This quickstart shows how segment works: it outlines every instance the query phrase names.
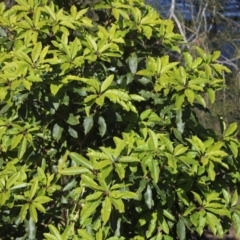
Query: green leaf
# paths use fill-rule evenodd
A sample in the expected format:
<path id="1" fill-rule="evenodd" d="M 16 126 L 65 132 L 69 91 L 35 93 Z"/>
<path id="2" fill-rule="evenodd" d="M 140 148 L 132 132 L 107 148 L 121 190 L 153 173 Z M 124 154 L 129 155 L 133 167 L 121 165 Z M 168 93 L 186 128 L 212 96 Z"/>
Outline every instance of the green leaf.
<path id="1" fill-rule="evenodd" d="M 191 53 L 185 52 L 183 53 L 184 57 L 184 58 L 186 62 L 188 67 L 190 68 L 192 65 L 193 58 L 192 57 L 190 54 Z"/>
<path id="2" fill-rule="evenodd" d="M 152 160 L 149 165 L 150 173 L 151 171 L 151 176 L 154 182 L 157 183 L 158 183 L 160 175 L 160 168 L 157 160 Z"/>
<path id="3" fill-rule="evenodd" d="M 56 16 L 54 12 L 52 11 L 50 7 L 45 5 L 44 8 L 45 8 L 47 13 L 52 17 L 54 21 L 56 20 Z"/>
<path id="4" fill-rule="evenodd" d="M 216 176 L 216 172 L 214 170 L 214 164 L 211 162 L 209 162 L 209 165 L 207 169 L 209 177 L 211 180 L 212 181 L 214 181 Z"/>
<path id="5" fill-rule="evenodd" d="M 217 221 L 218 223 L 218 219 L 214 214 L 207 212 L 206 219 L 207 219 L 207 223 L 208 223 L 210 228 L 214 235 L 216 235 L 217 231 L 216 226 Z"/>
<path id="6" fill-rule="evenodd" d="M 157 213 L 155 213 L 157 212 L 153 213 L 150 220 L 148 224 L 148 230 L 146 232 L 146 236 L 148 240 L 152 235 L 156 228 L 157 222 Z"/>
<path id="7" fill-rule="evenodd" d="M 167 218 L 173 221 L 175 221 L 175 217 L 168 211 L 164 209 L 163 211 L 163 215 Z"/>
<path id="8" fill-rule="evenodd" d="M 38 220 L 38 215 L 36 209 L 33 205 L 32 203 L 29 207 L 29 209 L 30 215 L 34 222 L 37 222 Z"/>
<path id="9" fill-rule="evenodd" d="M 150 141 L 149 142 L 151 150 L 152 149 L 157 149 L 158 147 L 158 140 L 157 136 L 152 130 L 148 129 L 149 137 Z"/>
<path id="10" fill-rule="evenodd" d="M 13 149 L 17 147 L 21 141 L 23 137 L 23 134 L 18 134 L 18 135 L 13 137 L 11 144 L 11 149 Z"/>
<path id="11" fill-rule="evenodd" d="M 133 192 L 127 191 L 123 191 L 122 193 L 121 191 L 121 195 L 122 197 L 120 198 L 127 199 L 138 199 L 138 194 L 137 194 Z"/>
<path id="12" fill-rule="evenodd" d="M 68 120 L 67 121 L 68 124 L 73 125 L 78 125 L 79 123 L 79 118 L 75 116 L 71 113 L 69 116 Z"/>
<path id="13" fill-rule="evenodd" d="M 215 61 L 220 57 L 221 53 L 220 51 L 214 51 L 211 57 L 213 62 L 214 61 Z"/>
<path id="14" fill-rule="evenodd" d="M 59 141 L 60 140 L 62 136 L 63 128 L 58 125 L 58 123 L 55 123 L 53 129 L 52 133 L 53 137 L 56 141 Z"/>
<path id="15" fill-rule="evenodd" d="M 187 151 L 188 149 L 188 147 L 184 147 L 181 143 L 179 146 L 178 144 L 174 150 L 174 155 L 175 157 L 181 155 Z"/>
<path id="16" fill-rule="evenodd" d="M 125 211 L 125 207 L 123 202 L 122 199 L 118 198 L 113 198 L 110 194 L 110 199 L 115 208 L 121 213 L 124 213 Z"/>
<path id="17" fill-rule="evenodd" d="M 88 43 L 90 48 L 92 48 L 96 53 L 97 51 L 97 45 L 94 39 L 91 35 L 86 35 L 86 39 Z"/>
<path id="18" fill-rule="evenodd" d="M 98 120 L 99 128 L 99 132 L 101 137 L 103 137 L 105 135 L 107 128 L 107 126 L 105 120 L 101 115 Z"/>
<path id="19" fill-rule="evenodd" d="M 102 204 L 101 214 L 102 220 L 104 224 L 104 225 L 108 222 L 111 212 L 111 210 L 112 206 L 111 201 L 109 197 L 106 197 Z"/>
<path id="20" fill-rule="evenodd" d="M 180 240 L 185 240 L 186 238 L 186 227 L 184 222 L 183 219 L 180 218 L 178 222 L 177 223 L 177 227 L 176 225 L 177 229 L 177 235 L 179 239 Z"/>
<path id="21" fill-rule="evenodd" d="M 97 185 L 95 181 L 89 177 L 85 175 L 82 175 L 83 184 L 88 187 L 94 189 L 92 190 L 102 191 L 103 189 L 101 186 Z"/>
<path id="22" fill-rule="evenodd" d="M 31 53 L 32 61 L 35 62 L 37 61 L 42 50 L 42 44 L 41 42 L 37 42 L 37 44 L 36 42 L 33 48 Z"/>
<path id="23" fill-rule="evenodd" d="M 141 102 L 139 101 L 145 101 L 145 98 L 141 97 L 140 95 L 134 94 L 130 94 L 131 101 L 132 100 Z"/>
<path id="24" fill-rule="evenodd" d="M 31 89 L 32 83 L 29 81 L 25 79 L 22 80 L 24 81 L 22 81 L 25 88 L 30 91 Z"/>
<path id="25" fill-rule="evenodd" d="M 189 101 L 190 104 L 193 104 L 195 96 L 195 95 L 193 91 L 189 89 L 186 89 L 184 93 L 185 93 L 186 96 L 188 101 Z"/>
<path id="26" fill-rule="evenodd" d="M 239 225 L 240 219 L 240 217 L 235 211 L 232 216 L 232 217 L 234 228 L 236 232 L 236 237 L 239 237 L 240 235 L 240 223 Z"/>
<path id="27" fill-rule="evenodd" d="M 161 217 L 159 221 L 160 223 L 160 225 L 164 233 L 169 234 L 169 227 L 167 222 L 165 218 L 163 217 Z"/>
<path id="28" fill-rule="evenodd" d="M 18 158 L 21 159 L 22 159 L 22 158 L 26 151 L 27 147 L 27 140 L 24 136 L 23 138 L 20 144 L 19 143 L 18 152 Z"/>
<path id="29" fill-rule="evenodd" d="M 236 206 L 238 202 L 238 198 L 239 199 L 237 190 L 235 190 L 232 196 L 231 203 L 231 207 Z"/>
<path id="30" fill-rule="evenodd" d="M 190 205 L 185 211 L 183 215 L 183 216 L 187 216 L 188 215 L 197 208 L 196 207 L 195 205 Z"/>
<path id="31" fill-rule="evenodd" d="M 44 61 L 44 59 L 46 56 L 49 50 L 49 46 L 47 46 L 43 48 L 40 54 L 39 61 L 41 61 L 39 62 Z M 40 15 L 40 10 L 39 13 Z"/>
<path id="32" fill-rule="evenodd" d="M 64 84 L 56 84 L 58 85 L 54 84 L 51 84 L 50 87 L 51 93 L 55 96 L 63 85 Z"/>
<path id="33" fill-rule="evenodd" d="M 87 168 L 74 166 L 75 167 L 71 167 L 64 169 L 60 170 L 59 173 L 63 175 L 72 176 L 81 174 L 85 173 L 89 173 L 89 170 Z"/>
<path id="34" fill-rule="evenodd" d="M 8 180 L 6 186 L 7 189 L 11 188 L 11 186 L 15 183 L 16 183 L 20 176 L 21 175 L 20 172 L 17 172 L 13 174 Z"/>
<path id="35" fill-rule="evenodd" d="M 78 52 L 81 47 L 81 44 L 78 38 L 75 38 L 73 42 L 72 43 L 71 48 L 70 46 L 71 58 L 73 59 L 75 58 Z"/>
<path id="36" fill-rule="evenodd" d="M 4 100 L 8 92 L 7 90 L 7 86 L 5 89 L 2 87 L 1 86 L 0 96 L 0 100 Z"/>
<path id="37" fill-rule="evenodd" d="M 57 240 L 62 240 L 60 232 L 58 230 L 54 225 L 50 224 L 49 223 L 48 227 L 50 231 L 51 234 L 55 237 L 56 237 Z"/>
<path id="38" fill-rule="evenodd" d="M 148 109 L 144 111 L 143 111 L 140 116 L 140 118 L 142 121 L 146 119 L 150 116 L 153 111 L 152 109 Z"/>
<path id="39" fill-rule="evenodd" d="M 131 71 L 131 73 L 136 74 L 137 70 L 138 64 L 137 54 L 136 53 L 132 53 L 130 57 L 129 58 L 129 67 Z"/>
<path id="40" fill-rule="evenodd" d="M 180 63 L 176 62 L 171 62 L 173 63 L 168 63 L 166 64 L 168 65 L 162 64 L 166 66 L 162 67 L 161 71 L 161 75 L 162 74 L 173 68 Z"/>
<path id="41" fill-rule="evenodd" d="M 45 233 L 43 234 L 47 240 L 58 240 L 58 238 L 54 236 L 53 235 L 48 233 Z"/>
<path id="42" fill-rule="evenodd" d="M 69 153 L 70 158 L 76 163 L 91 170 L 93 170 L 93 167 L 90 161 L 85 158 L 81 155 L 75 152 L 70 152 L 72 153 Z"/>
<path id="43" fill-rule="evenodd" d="M 99 198 L 94 201 L 90 201 L 85 204 L 84 205 L 82 209 L 80 214 L 81 218 L 81 223 L 84 223 L 87 218 L 88 220 L 89 216 L 90 216 L 95 212 L 100 203 L 101 197 Z"/>
<path id="44" fill-rule="evenodd" d="M 76 139 L 77 137 L 78 139 L 78 135 L 77 131 L 74 130 L 74 129 L 69 126 L 68 131 L 71 136 Z"/>
<path id="45" fill-rule="evenodd" d="M 97 178 L 98 176 L 98 181 L 103 189 L 107 192 L 109 188 L 106 182 L 106 177 L 109 176 L 109 172 L 111 172 L 112 168 L 111 166 L 109 167 L 110 166 L 103 168 L 101 172 L 99 174 L 98 172 Z"/>
<path id="46" fill-rule="evenodd" d="M 237 123 L 231 123 L 226 130 L 225 130 L 223 135 L 225 136 L 223 137 L 227 137 L 235 135 L 235 134 L 237 130 Z"/>
<path id="47" fill-rule="evenodd" d="M 29 208 L 29 204 L 27 204 L 29 203 L 25 204 L 21 207 L 20 214 L 19 214 L 21 218 L 22 222 L 26 217 L 27 211 Z"/>
<path id="48" fill-rule="evenodd" d="M 114 78 L 114 75 L 111 75 L 107 77 L 101 85 L 101 90 L 100 90 L 102 94 L 106 89 L 107 91 L 107 89 L 111 84 Z"/>
<path id="49" fill-rule="evenodd" d="M 121 180 L 125 177 L 125 170 L 121 164 L 116 164 L 115 166 L 115 170 L 118 174 L 118 175 Z"/>
<path id="50" fill-rule="evenodd" d="M 92 129 L 93 125 L 93 115 L 88 116 L 90 117 L 85 117 L 83 125 L 84 127 L 84 131 L 85 135 Z"/>
<path id="51" fill-rule="evenodd" d="M 137 75 L 148 76 L 154 76 L 154 73 L 148 70 L 141 70 L 136 73 Z"/>
<path id="52" fill-rule="evenodd" d="M 225 200 L 228 205 L 230 202 L 230 195 L 228 191 L 224 189 L 222 189 L 222 192 Z"/>
<path id="53" fill-rule="evenodd" d="M 93 201 L 91 202 L 98 200 L 103 196 L 103 192 L 96 192 L 92 194 L 87 196 L 85 200 L 88 201 Z"/>
<path id="54" fill-rule="evenodd" d="M 215 92 L 212 88 L 208 88 L 207 90 L 209 99 L 212 105 L 215 101 Z"/>
<path id="55" fill-rule="evenodd" d="M 199 47 L 195 47 L 195 48 L 198 53 L 204 60 L 205 62 L 206 60 L 207 54 Z"/>
<path id="56" fill-rule="evenodd" d="M 29 240 L 37 239 L 36 238 L 36 225 L 32 218 L 33 217 L 29 217 L 29 220 L 24 219 L 26 220 L 24 221 L 25 229 L 25 230 L 28 236 L 27 236 Z"/>
<path id="57" fill-rule="evenodd" d="M 201 198 L 199 194 L 195 192 L 192 191 L 192 192 L 194 196 L 195 200 L 197 200 L 198 204 L 201 205 L 203 204 L 201 203 L 203 203 Z"/>
<path id="58" fill-rule="evenodd" d="M 52 199 L 46 196 L 39 196 L 35 198 L 34 201 L 35 202 L 42 204 L 52 201 Z"/>
<path id="59" fill-rule="evenodd" d="M 176 100 L 175 105 L 177 110 L 181 108 L 185 99 L 185 95 L 176 95 Z"/>
<path id="60" fill-rule="evenodd" d="M 238 143 L 231 141 L 230 142 L 230 148 L 232 152 L 234 157 L 237 158 L 238 154 Z"/>
<path id="61" fill-rule="evenodd" d="M 82 237 L 82 239 L 87 240 L 95 240 L 93 236 L 84 229 L 79 229 L 78 231 L 77 229 L 78 235 Z"/>
<path id="62" fill-rule="evenodd" d="M 152 189 L 151 189 L 150 185 L 147 185 L 146 192 L 145 190 L 144 196 L 145 202 L 148 208 L 151 209 L 153 205 L 152 193 Z"/>
<path id="63" fill-rule="evenodd" d="M 74 231 L 74 225 L 72 224 L 68 226 L 67 226 L 64 231 L 62 235 L 62 239 L 64 240 L 65 239 L 69 239 L 72 234 Z"/>
<path id="64" fill-rule="evenodd" d="M 129 156 L 121 156 L 118 161 L 122 163 L 138 162 L 140 162 L 140 161 L 137 157 Z"/>
<path id="65" fill-rule="evenodd" d="M 42 204 L 35 202 L 33 202 L 32 205 L 33 206 L 39 211 L 43 213 L 46 213 L 46 209 L 44 208 Z"/>
<path id="66" fill-rule="evenodd" d="M 31 187 L 29 194 L 29 199 L 32 200 L 34 196 L 35 195 L 38 188 L 38 181 L 39 180 L 35 179 L 34 180 Z"/>
<path id="67" fill-rule="evenodd" d="M 220 208 L 222 209 L 218 208 L 219 209 L 213 208 L 206 208 L 208 211 L 220 216 L 227 216 L 230 220 L 231 216 L 231 215 L 229 211 L 225 208 Z"/>

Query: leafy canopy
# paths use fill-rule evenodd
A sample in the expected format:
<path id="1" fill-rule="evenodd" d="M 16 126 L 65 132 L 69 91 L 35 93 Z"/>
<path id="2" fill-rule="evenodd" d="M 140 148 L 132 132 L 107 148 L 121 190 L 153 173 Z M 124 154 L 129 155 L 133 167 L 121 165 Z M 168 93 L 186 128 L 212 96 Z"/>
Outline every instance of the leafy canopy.
<path id="1" fill-rule="evenodd" d="M 173 21 L 161 19 L 157 12 L 141 0 L 83 1 L 75 5 L 44 0 L 16 0 L 16 5 L 6 11 L 4 3 L 0 4 L 0 149 L 0 234 L 5 239 L 92 239 L 103 240 L 132 239 L 136 240 L 147 239 L 158 240 L 185 239 L 191 231 L 196 231 L 200 236 L 207 227 L 215 234 L 222 237 L 233 221 L 239 236 L 240 209 L 237 204 L 240 175 L 238 156 L 239 142 L 236 138 L 237 126 L 234 122 L 228 126 L 220 117 L 221 133 L 203 127 L 196 113 L 196 107 L 205 112 L 207 98 L 214 104 L 216 91 L 224 88 L 222 72 L 230 72 L 227 68 L 216 63 L 220 52 L 209 54 L 197 47 L 195 57 L 187 52 L 181 53 L 182 37 L 174 32 Z M 174 61 L 179 53 L 184 57 L 181 62 Z"/>

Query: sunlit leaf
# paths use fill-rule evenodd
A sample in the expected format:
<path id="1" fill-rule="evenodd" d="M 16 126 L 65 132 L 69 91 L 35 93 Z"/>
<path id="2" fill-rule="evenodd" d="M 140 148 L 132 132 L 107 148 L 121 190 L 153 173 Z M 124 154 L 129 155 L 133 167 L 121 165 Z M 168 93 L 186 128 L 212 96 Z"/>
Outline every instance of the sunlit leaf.
<path id="1" fill-rule="evenodd" d="M 93 167 L 90 161 L 85 158 L 81 155 L 75 152 L 70 152 L 72 153 L 69 153 L 70 158 L 76 163 L 91 170 L 93 170 Z"/>
<path id="2" fill-rule="evenodd" d="M 27 139 L 24 137 L 23 137 L 21 142 L 18 147 L 18 158 L 21 159 L 25 153 L 27 148 Z"/>
<path id="3" fill-rule="evenodd" d="M 101 215 L 103 223 L 106 224 L 109 219 L 111 212 L 111 210 L 112 206 L 111 201 L 109 197 L 106 197 L 102 204 Z"/>
<path id="4" fill-rule="evenodd" d="M 89 171 L 88 169 L 83 167 L 79 167 L 75 166 L 76 167 L 71 167 L 64 169 L 63 169 L 59 172 L 63 175 L 71 176 L 76 175 L 82 174 L 84 173 L 88 173 Z"/>

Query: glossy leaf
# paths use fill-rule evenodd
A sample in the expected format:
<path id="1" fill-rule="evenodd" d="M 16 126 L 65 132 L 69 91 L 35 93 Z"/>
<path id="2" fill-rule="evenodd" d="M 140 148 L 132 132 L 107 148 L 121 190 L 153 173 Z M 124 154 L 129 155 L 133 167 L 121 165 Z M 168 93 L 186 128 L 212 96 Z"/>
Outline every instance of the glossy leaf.
<path id="1" fill-rule="evenodd" d="M 77 229 L 78 235 L 82 237 L 82 239 L 89 240 L 94 240 L 93 236 L 90 234 L 84 229 L 79 229 L 78 231 Z"/>
<path id="2" fill-rule="evenodd" d="M 81 155 L 75 152 L 70 152 L 72 153 L 69 153 L 70 158 L 76 163 L 91 170 L 93 170 L 93 167 L 90 161 L 85 158 Z"/>
<path id="3" fill-rule="evenodd" d="M 52 132 L 53 138 L 57 141 L 59 141 L 62 135 L 63 129 L 63 128 L 56 123 L 55 124 L 53 128 L 53 134 Z"/>
<path id="4" fill-rule="evenodd" d="M 181 240 L 185 240 L 186 236 L 186 227 L 184 221 L 180 218 L 177 223 L 177 234 L 179 239 Z"/>
<path id="5" fill-rule="evenodd" d="M 21 159 L 25 153 L 27 148 L 27 139 L 24 137 L 23 136 L 21 143 L 19 144 L 18 151 L 18 158 Z"/>
<path id="6" fill-rule="evenodd" d="M 35 179 L 32 184 L 31 187 L 29 194 L 29 198 L 30 200 L 33 199 L 33 198 L 37 191 L 38 187 L 38 181 L 39 180 Z"/>
<path id="7" fill-rule="evenodd" d="M 103 223 L 106 224 L 108 222 L 111 212 L 112 205 L 111 201 L 109 197 L 106 197 L 102 204 L 101 215 Z"/>
<path id="8" fill-rule="evenodd" d="M 106 122 L 105 121 L 103 117 L 101 115 L 98 120 L 99 128 L 99 132 L 101 137 L 103 137 L 105 135 L 107 128 Z"/>
<path id="9" fill-rule="evenodd" d="M 136 53 L 133 53 L 129 58 L 129 67 L 132 73 L 135 74 L 137 72 L 138 62 L 137 56 Z"/>
<path id="10" fill-rule="evenodd" d="M 238 194 L 237 190 L 235 190 L 232 196 L 231 203 L 231 205 L 232 207 L 237 205 L 239 197 Z"/>
<path id="11" fill-rule="evenodd" d="M 63 175 L 71 176 L 76 175 L 82 174 L 84 173 L 88 173 L 89 171 L 88 169 L 83 167 L 79 167 L 75 166 L 76 167 L 71 167 L 64 169 L 63 169 L 59 172 Z"/>
<path id="12" fill-rule="evenodd" d="M 101 90 L 99 91 L 103 92 L 110 86 L 114 78 L 114 75 L 111 75 L 107 77 L 104 81 L 101 86 Z"/>
<path id="13" fill-rule="evenodd" d="M 84 127 L 84 133 L 86 134 L 92 129 L 93 125 L 93 116 L 92 115 L 88 117 L 85 117 L 83 125 Z"/>
<path id="14" fill-rule="evenodd" d="M 144 195 L 145 203 L 149 209 L 151 209 L 153 205 L 152 193 L 152 189 L 151 189 L 150 185 L 147 185 L 146 191 L 145 191 Z"/>
<path id="15" fill-rule="evenodd" d="M 234 123 L 230 124 L 228 128 L 224 131 L 224 137 L 226 137 L 230 136 L 236 132 L 237 128 L 237 123 Z"/>
<path id="16" fill-rule="evenodd" d="M 61 240 L 62 239 L 61 236 L 60 232 L 58 230 L 54 225 L 50 224 L 51 225 L 48 225 L 50 232 L 55 238 L 56 236 L 56 239 Z"/>

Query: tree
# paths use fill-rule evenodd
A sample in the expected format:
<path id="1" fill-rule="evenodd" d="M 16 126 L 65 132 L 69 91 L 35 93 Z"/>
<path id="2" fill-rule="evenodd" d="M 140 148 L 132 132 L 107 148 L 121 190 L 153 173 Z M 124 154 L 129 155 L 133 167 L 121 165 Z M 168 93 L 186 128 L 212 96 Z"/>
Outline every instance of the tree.
<path id="1" fill-rule="evenodd" d="M 221 135 L 202 126 L 194 109 L 206 110 L 205 95 L 214 103 L 216 92 L 224 87 L 222 74 L 230 70 L 216 62 L 220 54 L 216 51 L 210 55 L 197 46 L 193 56 L 187 51 L 181 52 L 180 47 L 183 43 L 182 36 L 173 32 L 174 26 L 173 21 L 161 19 L 156 11 L 141 0 L 103 1 L 83 1 L 79 4 L 59 5 L 57 1 L 37 0 L 16 0 L 16 5 L 6 11 L 4 3 L 0 4 L 1 49 L 0 54 L 0 98 L 1 102 L 0 119 L 1 153 L 0 166 L 0 234 L 3 238 L 40 239 L 139 239 L 184 239 L 194 230 L 201 236 L 204 229 L 209 228 L 215 234 L 223 237 L 233 220 L 238 236 L 240 232 L 240 210 L 237 204 L 240 179 L 237 132 L 236 122 L 227 126 L 220 117 Z M 177 63 L 178 55 L 183 55 L 183 61 Z"/>
<path id="2" fill-rule="evenodd" d="M 191 51 L 191 46 L 199 46 L 206 52 L 212 52 L 215 50 L 221 50 L 221 57 L 216 61 L 231 68 L 232 73 L 224 75 L 227 86 L 227 88 L 217 94 L 216 101 L 213 106 L 207 104 L 208 107 L 218 114 L 223 115 L 225 120 L 228 122 L 232 122 L 237 120 L 240 125 L 239 116 L 240 113 L 238 108 L 239 98 L 239 80 L 238 75 L 240 64 L 239 60 L 240 58 L 239 52 L 240 46 L 239 22 L 240 18 L 240 5 L 238 0 L 224 0 L 218 1 L 214 0 L 206 1 L 184 0 L 174 0 L 170 1 L 160 0 L 146 0 L 146 2 L 150 4 L 168 19 L 172 19 L 175 23 L 176 29 L 183 37 L 188 44 L 189 51 Z M 211 118 L 215 116 L 209 117 L 208 116 L 204 118 L 207 125 L 216 129 Z M 195 54 L 192 51 L 191 54 Z"/>

